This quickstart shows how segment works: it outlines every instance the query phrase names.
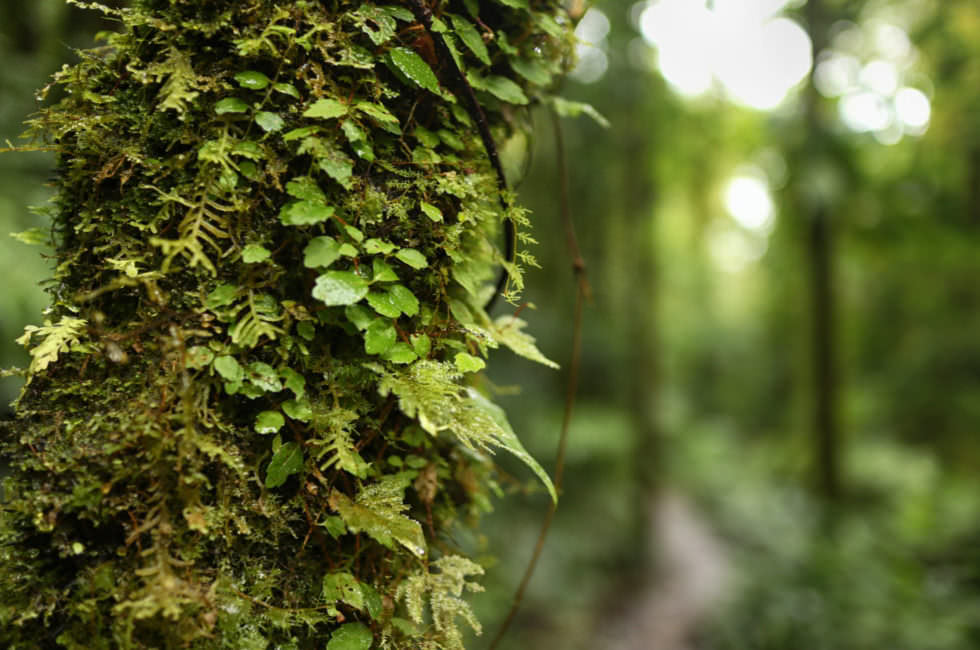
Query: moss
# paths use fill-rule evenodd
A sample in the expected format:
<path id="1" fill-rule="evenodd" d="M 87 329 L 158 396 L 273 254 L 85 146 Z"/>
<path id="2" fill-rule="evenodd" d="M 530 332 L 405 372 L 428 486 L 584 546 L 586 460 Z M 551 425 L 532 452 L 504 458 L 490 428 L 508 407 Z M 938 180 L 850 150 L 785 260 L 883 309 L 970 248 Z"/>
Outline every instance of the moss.
<path id="1" fill-rule="evenodd" d="M 12 465 L 0 522 L 0 643 L 9 648 L 322 648 L 328 639 L 372 639 L 377 648 L 462 648 L 458 619 L 477 625 L 460 593 L 481 570 L 452 545 L 452 527 L 472 523 L 487 507 L 495 476 L 488 452 L 506 448 L 548 479 L 521 446 L 498 409 L 470 386 L 490 349 L 500 346 L 545 362 L 516 319 L 490 320 L 484 307 L 493 290 L 494 269 L 505 266 L 513 299 L 525 253 L 509 260 L 500 242 L 503 223 L 527 224 L 485 151 L 479 128 L 484 123 L 499 142 L 520 127 L 514 113 L 546 94 L 514 70 L 540 81 L 561 73 L 572 37 L 555 1 L 438 2 L 429 25 L 417 22 L 415 3 L 141 0 L 124 10 L 105 9 L 123 28 L 54 77 L 65 98 L 33 118 L 32 130 L 59 151 L 55 232 L 57 267 L 47 322 L 24 333 L 33 358 L 13 422 L 3 423 L 0 449 Z M 463 98 L 474 87 L 482 112 Z"/>

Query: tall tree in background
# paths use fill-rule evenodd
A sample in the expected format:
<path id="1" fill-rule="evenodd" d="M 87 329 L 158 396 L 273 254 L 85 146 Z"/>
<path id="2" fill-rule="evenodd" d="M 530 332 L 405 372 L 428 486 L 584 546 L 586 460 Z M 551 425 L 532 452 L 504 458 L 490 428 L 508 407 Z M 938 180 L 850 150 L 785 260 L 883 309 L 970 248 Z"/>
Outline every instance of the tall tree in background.
<path id="1" fill-rule="evenodd" d="M 24 334 L 32 358 L 14 420 L 0 423 L 2 453 L 13 465 L 0 521 L 0 640 L 9 648 L 314 647 L 462 648 L 458 617 L 480 629 L 462 594 L 483 570 L 452 543 L 451 530 L 485 511 L 494 473 L 485 453 L 502 447 L 520 457 L 550 487 L 548 477 L 521 445 L 500 409 L 464 382 L 482 368 L 489 349 L 501 346 L 548 365 L 517 318 L 490 319 L 485 310 L 497 264 L 505 266 L 510 296 L 520 289 L 524 215 L 506 191 L 493 143 L 519 127 L 508 116 L 539 95 L 564 65 L 570 36 L 556 1 L 406 3 L 388 6 L 349 2 L 245 0 L 140 0 L 124 11 L 91 4 L 125 27 L 54 79 L 66 97 L 33 120 L 33 127 L 59 154 L 53 235 L 58 267 L 47 321 Z"/>

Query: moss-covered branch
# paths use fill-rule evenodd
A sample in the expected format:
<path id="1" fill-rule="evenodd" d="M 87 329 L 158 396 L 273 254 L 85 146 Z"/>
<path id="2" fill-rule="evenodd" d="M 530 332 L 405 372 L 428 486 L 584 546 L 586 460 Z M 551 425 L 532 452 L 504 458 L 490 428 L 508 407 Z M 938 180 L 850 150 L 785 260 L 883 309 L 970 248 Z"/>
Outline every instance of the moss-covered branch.
<path id="1" fill-rule="evenodd" d="M 500 186 L 472 112 L 446 81 L 448 70 L 463 71 L 495 140 L 517 129 L 512 112 L 543 93 L 566 60 L 570 33 L 554 0 L 450 1 L 429 5 L 430 24 L 419 24 L 409 3 L 385 5 L 317 0 L 140 0 L 124 10 L 102 8 L 123 26 L 51 83 L 64 98 L 31 121 L 34 133 L 59 151 L 54 239 L 58 265 L 47 321 L 23 335 L 33 357 L 14 421 L 0 428 L 2 451 L 12 464 L 0 522 L 0 645 L 12 648 L 324 648 L 462 648 L 459 620 L 478 626 L 461 594 L 482 571 L 453 546 L 450 530 L 485 511 L 495 472 L 487 454 L 501 448 L 519 456 L 551 487 L 547 476 L 523 448 L 499 409 L 468 385 L 497 346 L 546 363 L 516 318 L 490 319 L 484 309 L 500 264 L 519 290 L 523 251 L 512 264 L 499 249 L 501 224 L 527 225 L 525 213 Z"/>

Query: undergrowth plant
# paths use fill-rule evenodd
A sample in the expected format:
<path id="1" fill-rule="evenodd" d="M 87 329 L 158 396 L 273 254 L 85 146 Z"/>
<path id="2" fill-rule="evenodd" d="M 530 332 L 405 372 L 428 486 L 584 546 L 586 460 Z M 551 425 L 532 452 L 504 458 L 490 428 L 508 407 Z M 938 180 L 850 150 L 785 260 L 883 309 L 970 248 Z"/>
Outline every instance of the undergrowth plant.
<path id="1" fill-rule="evenodd" d="M 506 270 L 505 296 L 516 301 L 528 255 L 527 216 L 507 191 L 494 147 L 522 128 L 525 105 L 550 100 L 546 91 L 566 65 L 572 40 L 569 21 L 555 0 L 448 0 L 378 4 L 340 0 L 135 0 L 125 10 L 77 0 L 120 24 L 41 92 L 55 100 L 31 120 L 31 132 L 58 153 L 52 241 L 56 264 L 46 321 L 23 334 L 32 358 L 13 421 L 0 423 L 0 450 L 10 464 L 0 522 L 0 645 L 6 648 L 462 649 L 462 624 L 481 629 L 462 594 L 479 589 L 480 567 L 454 543 L 456 526 L 473 524 L 498 488 L 489 454 L 501 448 L 521 458 L 555 495 L 547 474 L 525 451 L 502 412 L 475 384 L 490 350 L 501 347 L 550 366 L 515 315 L 492 320 L 485 309 L 499 268 Z"/>

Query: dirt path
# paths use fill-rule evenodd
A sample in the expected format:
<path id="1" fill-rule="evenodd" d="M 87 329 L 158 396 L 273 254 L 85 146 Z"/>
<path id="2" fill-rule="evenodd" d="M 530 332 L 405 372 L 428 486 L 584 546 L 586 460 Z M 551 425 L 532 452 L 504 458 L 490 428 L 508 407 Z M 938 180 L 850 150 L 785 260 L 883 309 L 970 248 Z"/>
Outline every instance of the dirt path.
<path id="1" fill-rule="evenodd" d="M 689 641 L 699 622 L 722 593 L 728 571 L 728 562 L 723 547 L 689 499 L 677 493 L 667 492 L 659 499 L 652 521 L 653 530 L 651 535 L 656 547 L 649 552 L 657 555 L 657 564 L 663 572 L 627 604 L 611 625 L 605 626 L 601 636 L 596 638 L 593 647 L 597 650 L 696 650 Z"/>

